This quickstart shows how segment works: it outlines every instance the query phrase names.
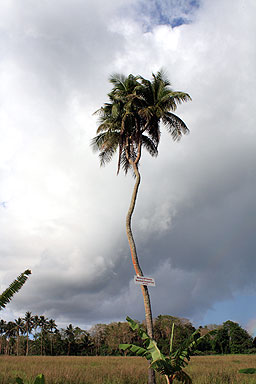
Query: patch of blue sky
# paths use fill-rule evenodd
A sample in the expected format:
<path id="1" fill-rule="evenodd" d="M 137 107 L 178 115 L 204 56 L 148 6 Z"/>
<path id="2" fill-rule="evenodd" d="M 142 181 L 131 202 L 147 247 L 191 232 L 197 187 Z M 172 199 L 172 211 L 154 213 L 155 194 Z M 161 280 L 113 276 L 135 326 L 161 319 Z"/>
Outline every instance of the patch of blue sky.
<path id="1" fill-rule="evenodd" d="M 182 17 L 177 17 L 179 18 L 174 18 L 172 21 L 171 27 L 172 26 L 174 28 L 181 25 L 186 24 L 187 24 L 186 20 Z"/>
<path id="2" fill-rule="evenodd" d="M 196 12 L 200 6 L 200 0 L 139 0 L 135 8 L 135 17 L 137 21 L 141 21 L 148 31 L 149 30 L 156 25 L 169 25 L 173 28 L 185 24 L 191 23 L 193 20 Z"/>
<path id="3" fill-rule="evenodd" d="M 239 324 L 243 327 L 247 329 L 255 338 L 256 334 L 256 322 L 254 321 L 256 318 L 256 312 L 255 307 L 253 304 L 255 301 L 255 294 L 251 293 L 252 294 L 239 294 L 228 300 L 216 303 L 213 308 L 208 310 L 203 319 L 198 325 L 216 324 L 220 324 L 228 320 L 240 323 Z"/>

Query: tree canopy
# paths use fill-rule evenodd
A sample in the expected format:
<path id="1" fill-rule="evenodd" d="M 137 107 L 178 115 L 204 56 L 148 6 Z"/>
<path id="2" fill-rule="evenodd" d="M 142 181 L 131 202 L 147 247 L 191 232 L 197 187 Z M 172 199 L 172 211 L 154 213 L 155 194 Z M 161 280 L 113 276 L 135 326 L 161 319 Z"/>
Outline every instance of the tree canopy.
<path id="1" fill-rule="evenodd" d="M 99 154 L 101 165 L 104 165 L 110 161 L 115 153 L 118 151 L 118 174 L 121 166 L 125 173 L 140 161 L 142 147 L 148 151 L 151 156 L 157 156 L 159 143 L 161 134 L 160 121 L 172 136 L 173 140 L 179 140 L 181 136 L 189 131 L 186 125 L 175 113 L 178 104 L 186 101 L 191 100 L 189 94 L 179 91 L 175 91 L 171 88 L 171 84 L 162 70 L 152 75 L 152 79 L 148 80 L 140 76 L 135 76 L 131 74 L 126 77 L 123 75 L 115 74 L 110 77 L 110 81 L 113 87 L 110 93 L 108 94 L 109 102 L 104 104 L 100 109 L 95 112 L 99 117 L 99 125 L 97 131 L 97 136 L 93 138 L 92 143 L 93 149 L 100 152 Z"/>

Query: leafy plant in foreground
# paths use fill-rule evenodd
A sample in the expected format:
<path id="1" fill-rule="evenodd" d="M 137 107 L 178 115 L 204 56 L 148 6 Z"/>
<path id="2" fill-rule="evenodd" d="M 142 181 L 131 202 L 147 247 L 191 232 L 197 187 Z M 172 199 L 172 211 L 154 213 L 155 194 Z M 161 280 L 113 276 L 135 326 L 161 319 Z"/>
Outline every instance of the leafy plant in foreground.
<path id="1" fill-rule="evenodd" d="M 28 278 L 28 275 L 32 274 L 30 270 L 26 270 L 17 277 L 9 286 L 0 296 L 0 310 L 4 308 L 11 300 L 14 294 L 18 292 L 25 283 Z"/>
<path id="2" fill-rule="evenodd" d="M 244 369 L 240 369 L 239 372 L 239 373 L 250 374 L 255 374 L 256 372 L 256 368 L 248 368 Z"/>
<path id="3" fill-rule="evenodd" d="M 38 374 L 40 375 L 37 375 L 33 383 L 34 384 L 45 384 L 45 379 L 43 374 Z M 29 381 L 25 381 L 25 382 L 19 377 L 16 378 L 16 383 L 19 384 L 28 384 L 31 382 Z"/>
<path id="4" fill-rule="evenodd" d="M 179 346 L 176 351 L 173 351 L 174 329 L 174 324 L 173 322 L 170 343 L 170 350 L 169 355 L 166 356 L 162 353 L 157 345 L 156 341 L 149 337 L 145 330 L 140 327 L 140 325 L 130 318 L 128 316 L 126 319 L 133 331 L 137 330 L 139 335 L 143 342 L 143 347 L 138 346 L 131 344 L 120 344 L 119 348 L 125 351 L 130 351 L 137 355 L 145 358 L 150 361 L 150 366 L 156 371 L 165 376 L 167 384 L 173 383 L 175 379 L 185 384 L 191 384 L 192 380 L 189 376 L 183 369 L 187 365 L 194 347 L 199 344 L 199 342 L 207 335 L 200 336 L 200 330 L 196 331 Z M 215 333 L 212 331 L 208 333 Z"/>

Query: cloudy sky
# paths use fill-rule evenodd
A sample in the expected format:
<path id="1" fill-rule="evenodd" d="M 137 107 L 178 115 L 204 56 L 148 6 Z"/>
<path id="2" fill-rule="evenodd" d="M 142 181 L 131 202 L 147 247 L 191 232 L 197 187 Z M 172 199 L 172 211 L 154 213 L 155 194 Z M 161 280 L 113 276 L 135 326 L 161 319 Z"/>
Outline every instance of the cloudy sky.
<path id="1" fill-rule="evenodd" d="M 152 72 L 164 67 L 175 89 L 190 93 L 192 101 L 179 107 L 177 114 L 189 125 L 190 134 L 175 144 L 163 129 L 158 159 L 143 154 L 141 165 L 142 181 L 132 226 L 144 275 L 155 277 L 156 287 L 150 289 L 154 316 L 168 314 L 190 318 L 196 325 L 222 322 L 230 319 L 254 330 L 256 290 L 256 213 L 255 194 L 256 190 L 255 71 L 256 63 L 255 26 L 256 4 L 254 0 L 112 0 L 107 2 L 102 0 L 23 0 L 0 0 L 0 228 L 0 286 L 2 290 L 20 273 L 29 267 L 33 273 L 21 291 L 1 314 L 2 319 L 12 320 L 28 311 L 56 319 L 57 325 L 64 326 L 70 323 L 84 327 L 97 323 L 124 320 L 127 315 L 142 321 L 144 310 L 140 288 L 133 283 L 134 274 L 125 232 L 125 218 L 134 181 L 130 175 L 116 175 L 116 159 L 104 168 L 100 168 L 98 158 L 89 146 L 97 127 L 97 118 L 91 114 L 106 101 L 110 85 L 108 80 L 110 73 L 139 74 L 149 78 Z"/>

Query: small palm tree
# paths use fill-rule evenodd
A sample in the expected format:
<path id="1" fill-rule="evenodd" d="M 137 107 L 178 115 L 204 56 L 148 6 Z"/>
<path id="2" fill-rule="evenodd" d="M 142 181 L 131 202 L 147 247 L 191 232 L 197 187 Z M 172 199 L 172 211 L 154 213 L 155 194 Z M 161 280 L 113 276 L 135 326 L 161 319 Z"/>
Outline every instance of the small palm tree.
<path id="1" fill-rule="evenodd" d="M 132 261 L 135 271 L 138 276 L 144 276 L 139 263 L 136 247 L 131 226 L 131 221 L 134 210 L 141 178 L 139 170 L 139 165 L 142 153 L 142 148 L 146 149 L 151 156 L 157 156 L 160 137 L 160 123 L 162 122 L 170 133 L 173 140 L 179 140 L 183 134 L 187 133 L 188 129 L 185 123 L 177 116 L 173 113 L 176 109 L 178 104 L 191 99 L 188 93 L 173 91 L 170 83 L 161 70 L 157 74 L 152 74 L 152 80 L 147 80 L 140 76 L 136 76 L 130 75 L 126 77 L 122 75 L 114 75 L 109 79 L 113 86 L 112 91 L 108 94 L 109 102 L 95 112 L 99 115 L 99 120 L 100 124 L 97 130 L 97 136 L 93 138 L 92 143 L 93 149 L 100 152 L 99 156 L 101 165 L 104 165 L 112 159 L 114 154 L 118 151 L 118 162 L 117 173 L 119 173 L 121 166 L 126 174 L 130 169 L 135 177 L 135 183 L 130 204 L 126 218 L 126 232 L 131 252 Z M 153 325 L 150 298 L 147 286 L 141 286 L 144 302 L 147 331 L 149 336 L 153 339 Z M 151 379 L 149 375 L 149 383 L 153 383 L 155 380 L 151 369 Z"/>
<path id="2" fill-rule="evenodd" d="M 33 318 L 33 328 L 35 331 L 36 333 L 37 327 L 38 329 L 40 323 L 40 319 L 38 315 L 34 315 Z"/>
<path id="3" fill-rule="evenodd" d="M 41 329 L 40 335 L 41 343 L 41 356 L 43 355 L 44 347 L 44 342 L 45 336 L 48 330 L 48 319 L 44 317 L 46 316 L 41 315 L 38 322 L 39 326 Z"/>
<path id="4" fill-rule="evenodd" d="M 15 334 L 16 334 L 15 330 L 16 326 L 14 322 L 10 321 L 6 324 L 5 336 L 6 338 L 5 354 L 10 355 L 12 351 L 12 347 L 15 341 Z"/>
<path id="5" fill-rule="evenodd" d="M 23 319 L 20 318 L 20 317 L 17 319 L 15 319 L 15 326 L 14 328 L 17 339 L 16 344 L 17 351 L 16 353 L 18 357 L 19 355 L 19 343 L 20 333 L 23 334 L 25 330 L 25 325 Z"/>
<path id="6" fill-rule="evenodd" d="M 57 326 L 54 319 L 50 319 L 48 322 L 48 327 L 50 334 L 50 341 L 51 351 L 51 355 L 53 355 L 53 334 L 55 330 L 56 332 Z"/>
<path id="7" fill-rule="evenodd" d="M 67 354 L 69 357 L 71 349 L 71 345 L 74 341 L 75 337 L 75 330 L 72 324 L 68 324 L 70 325 L 65 329 L 65 332 L 64 330 L 68 343 L 68 349 Z"/>
<path id="8" fill-rule="evenodd" d="M 31 312 L 27 311 L 25 314 L 24 321 L 25 325 L 26 339 L 26 356 L 28 356 L 29 352 L 29 335 L 32 331 L 34 326 L 34 319 Z"/>
<path id="9" fill-rule="evenodd" d="M 2 353 L 2 349 L 3 335 L 5 334 L 6 328 L 6 320 L 5 322 L 2 318 L 0 321 L 0 354 Z"/>

